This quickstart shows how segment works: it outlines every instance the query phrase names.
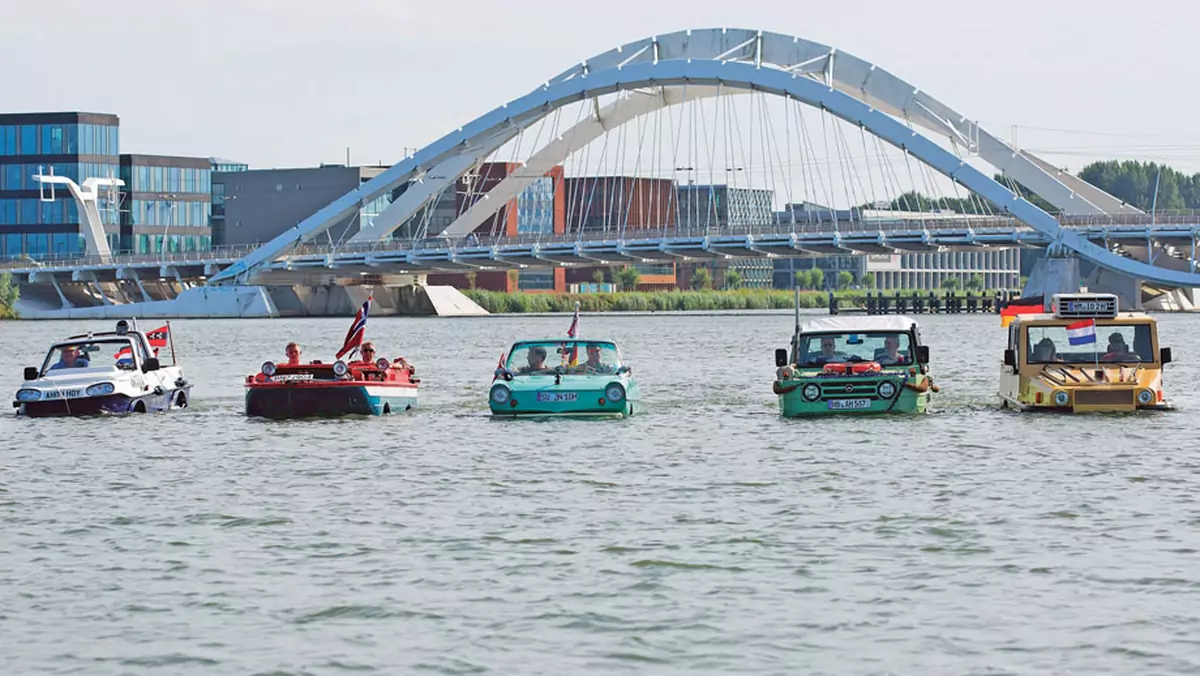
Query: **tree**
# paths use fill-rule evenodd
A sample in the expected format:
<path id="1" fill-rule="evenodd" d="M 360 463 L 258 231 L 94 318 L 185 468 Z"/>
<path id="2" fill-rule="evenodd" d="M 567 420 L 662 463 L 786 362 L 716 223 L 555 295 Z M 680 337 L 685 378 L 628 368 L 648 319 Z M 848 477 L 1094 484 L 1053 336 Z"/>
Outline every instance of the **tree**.
<path id="1" fill-rule="evenodd" d="M 724 289 L 735 289 L 740 288 L 742 281 L 742 277 L 737 270 L 731 268 L 726 271 L 724 279 Z"/>
<path id="2" fill-rule="evenodd" d="M 876 279 L 874 274 L 868 273 L 864 273 L 860 281 L 860 282 L 864 289 L 874 289 L 876 285 Z"/>
<path id="3" fill-rule="evenodd" d="M 616 280 L 619 286 L 622 291 L 631 291 L 635 290 L 640 279 L 640 272 L 635 268 L 631 266 L 624 266 L 618 272 L 616 276 Z"/>
<path id="4" fill-rule="evenodd" d="M 605 280 L 604 271 L 600 269 L 596 269 L 593 273 L 592 277 L 593 283 L 599 284 L 604 283 Z"/>
<path id="5" fill-rule="evenodd" d="M 955 277 L 947 277 L 942 281 L 941 286 L 944 289 L 948 291 L 953 292 L 957 290 L 959 286 L 959 280 Z"/>
<path id="6" fill-rule="evenodd" d="M 836 279 L 836 285 L 837 289 L 842 290 L 848 289 L 854 280 L 853 274 L 845 270 L 843 270 L 838 272 Z"/>
<path id="7" fill-rule="evenodd" d="M 477 274 L 474 270 L 466 274 L 468 289 L 475 289 L 476 287 Z"/>
<path id="8" fill-rule="evenodd" d="M 711 289 L 712 279 L 710 271 L 705 267 L 697 267 L 692 274 L 691 283 L 693 290 Z"/>
<path id="9" fill-rule="evenodd" d="M 965 287 L 967 290 L 978 291 L 983 291 L 985 284 L 984 276 L 980 273 L 973 273 L 966 282 Z"/>
<path id="10" fill-rule="evenodd" d="M 807 290 L 812 288 L 809 273 L 805 270 L 795 272 L 795 285 L 802 289 Z"/>
<path id="11" fill-rule="evenodd" d="M 19 296 L 19 287 L 13 283 L 11 272 L 0 273 L 0 319 L 12 318 L 16 318 L 15 306 Z"/>
<path id="12" fill-rule="evenodd" d="M 824 271 L 820 268 L 814 267 L 809 270 L 810 288 L 814 290 L 822 290 L 825 286 L 825 279 Z"/>

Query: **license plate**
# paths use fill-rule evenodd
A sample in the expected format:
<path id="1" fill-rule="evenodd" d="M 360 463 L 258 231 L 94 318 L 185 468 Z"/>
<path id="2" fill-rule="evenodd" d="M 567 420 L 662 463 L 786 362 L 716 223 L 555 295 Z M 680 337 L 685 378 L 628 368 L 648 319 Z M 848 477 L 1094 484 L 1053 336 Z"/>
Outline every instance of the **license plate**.
<path id="1" fill-rule="evenodd" d="M 838 399 L 827 401 L 828 410 L 853 410 L 866 409 L 870 408 L 871 400 L 867 398 L 857 398 L 853 399 Z"/>
<path id="2" fill-rule="evenodd" d="M 574 392 L 539 392 L 537 395 L 537 401 L 542 402 L 576 402 L 578 394 Z"/>
<path id="3" fill-rule="evenodd" d="M 77 398 L 83 395 L 83 389 L 68 389 L 66 390 L 62 390 L 48 391 L 44 393 L 42 399 L 45 400 L 50 400 L 70 398 Z"/>

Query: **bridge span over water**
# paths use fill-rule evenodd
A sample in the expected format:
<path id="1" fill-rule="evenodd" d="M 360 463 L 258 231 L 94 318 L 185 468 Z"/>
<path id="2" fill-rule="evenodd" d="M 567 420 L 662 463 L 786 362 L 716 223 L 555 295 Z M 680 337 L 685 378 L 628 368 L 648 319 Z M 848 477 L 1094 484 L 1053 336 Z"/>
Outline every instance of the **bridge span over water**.
<path id="1" fill-rule="evenodd" d="M 286 284 L 403 284 L 430 272 L 909 251 L 936 251 L 956 248 L 1045 247 L 1052 255 L 1032 280 L 1051 291 L 1079 284 L 1076 259 L 1093 262 L 1139 303 L 1141 285 L 1188 290 L 1200 286 L 1195 251 L 1200 220 L 1191 214 L 1147 215 L 1028 152 L 1013 147 L 915 85 L 850 53 L 797 37 L 747 29 L 706 29 L 651 36 L 587 59 L 421 149 L 250 252 L 217 251 L 182 257 L 126 257 L 92 250 L 93 257 L 16 269 L 28 285 L 51 285 L 65 301 L 62 284 L 136 283 L 144 299 L 152 297 L 147 280 L 202 289 L 203 298 L 228 296 L 257 285 Z M 854 205 L 896 201 L 913 192 L 957 201 L 962 218 L 883 221 L 784 218 L 739 220 L 711 200 L 693 205 L 683 199 L 697 183 L 771 192 L 775 201 Z M 581 218 L 573 224 L 570 201 L 565 222 L 525 233 L 506 213 L 546 179 L 555 183 L 554 196 L 575 190 Z M 648 209 L 621 195 L 621 213 L 589 221 L 600 181 L 619 175 L 679 183 Z M 330 241 L 327 230 L 382 197 L 390 205 L 341 241 Z M 450 191 L 455 209 L 448 222 L 431 223 L 428 216 Z M 481 176 L 482 166 L 503 163 L 502 176 Z M 1052 206 L 1055 216 L 1025 198 L 1033 193 Z"/>

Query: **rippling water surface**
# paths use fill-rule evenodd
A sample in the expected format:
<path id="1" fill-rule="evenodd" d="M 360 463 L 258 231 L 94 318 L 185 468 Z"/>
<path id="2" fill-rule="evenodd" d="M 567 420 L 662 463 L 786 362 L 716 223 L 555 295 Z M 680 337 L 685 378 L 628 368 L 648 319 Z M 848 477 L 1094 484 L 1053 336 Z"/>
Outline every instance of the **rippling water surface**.
<path id="1" fill-rule="evenodd" d="M 174 321 L 178 354 L 195 385 L 193 407 L 183 413 L 118 419 L 32 420 L 0 415 L 0 649 L 6 674 L 218 674 L 716 672 L 839 674 L 1042 673 L 1115 674 L 1194 673 L 1200 669 L 1200 463 L 1196 447 L 1200 316 L 1162 316 L 1160 332 L 1179 362 L 1168 366 L 1167 386 L 1181 410 L 1170 414 L 1074 417 L 1019 415 L 998 410 L 995 393 L 1003 336 L 994 315 L 923 318 L 942 390 L 936 414 L 911 418 L 782 421 L 770 390 L 773 348 L 787 344 L 791 317 L 767 316 L 584 316 L 582 335 L 617 339 L 648 400 L 648 414 L 625 421 L 491 421 L 484 401 L 496 359 L 514 339 L 563 335 L 568 317 L 373 318 L 368 332 L 385 353 L 410 356 L 423 378 L 420 409 L 389 418 L 273 423 L 243 418 L 241 378 L 297 338 L 310 358 L 331 357 L 349 320 Z M 0 323 L 0 387 L 7 398 L 20 384 L 20 367 L 39 361 L 49 339 L 103 325 L 75 323 Z"/>

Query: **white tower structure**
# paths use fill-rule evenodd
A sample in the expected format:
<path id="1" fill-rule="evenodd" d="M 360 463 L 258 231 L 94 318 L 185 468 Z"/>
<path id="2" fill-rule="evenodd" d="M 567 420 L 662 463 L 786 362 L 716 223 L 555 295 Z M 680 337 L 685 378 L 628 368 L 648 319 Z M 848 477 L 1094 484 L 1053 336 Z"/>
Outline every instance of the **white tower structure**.
<path id="1" fill-rule="evenodd" d="M 40 167 L 39 172 L 32 178 L 39 183 L 39 195 L 42 201 L 52 201 L 56 198 L 54 185 L 65 185 L 76 202 L 80 219 L 80 229 L 85 239 L 85 255 L 98 257 L 102 263 L 110 263 L 112 254 L 103 227 L 98 205 L 99 189 L 106 188 L 115 193 L 115 189 L 124 185 L 122 180 L 114 177 L 102 178 L 86 178 L 81 187 L 68 177 L 55 175 L 52 168 L 50 174 L 43 174 Z M 51 186 L 47 195 L 46 186 Z"/>

